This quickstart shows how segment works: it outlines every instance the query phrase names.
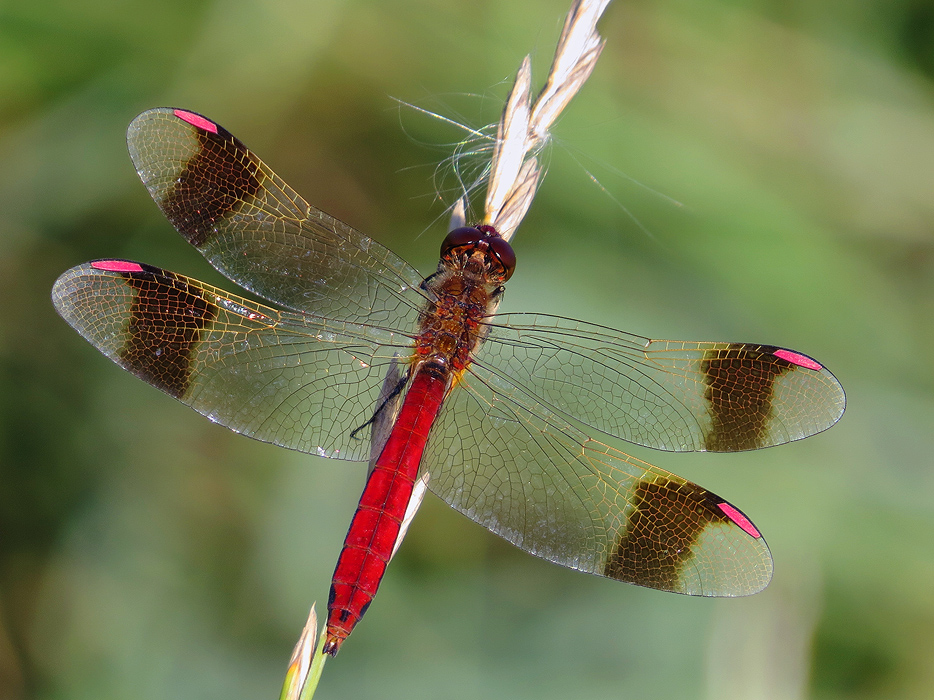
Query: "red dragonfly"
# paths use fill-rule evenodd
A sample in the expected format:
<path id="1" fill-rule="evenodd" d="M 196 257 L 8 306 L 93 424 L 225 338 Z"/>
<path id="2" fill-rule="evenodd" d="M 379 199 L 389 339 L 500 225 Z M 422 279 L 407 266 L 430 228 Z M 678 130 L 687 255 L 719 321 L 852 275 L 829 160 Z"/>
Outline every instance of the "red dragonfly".
<path id="1" fill-rule="evenodd" d="M 581 321 L 540 314 L 493 314 L 517 262 L 511 246 L 489 225 L 454 229 L 443 242 L 438 270 L 426 279 L 393 252 L 307 203 L 227 130 L 198 114 L 178 109 L 153 109 L 140 114 L 128 128 L 128 148 L 139 175 L 167 219 L 226 277 L 280 308 L 259 304 L 173 272 L 126 260 L 98 260 L 75 267 L 56 280 L 52 295 L 57 312 L 85 338 L 120 366 L 217 422 L 251 437 L 315 455 L 371 463 L 371 471 L 336 566 L 329 597 L 326 652 L 334 655 L 371 603 L 395 548 L 414 484 L 420 479 L 450 506 L 529 553 L 578 570 L 663 590 L 703 596 L 740 596 L 761 591 L 772 577 L 772 556 L 758 529 L 740 509 L 698 485 L 618 451 L 592 437 L 597 433 L 668 451 L 742 451 L 785 443 L 820 432 L 838 421 L 845 407 L 844 391 L 833 375 L 814 359 L 791 350 L 760 344 L 652 340 Z"/>

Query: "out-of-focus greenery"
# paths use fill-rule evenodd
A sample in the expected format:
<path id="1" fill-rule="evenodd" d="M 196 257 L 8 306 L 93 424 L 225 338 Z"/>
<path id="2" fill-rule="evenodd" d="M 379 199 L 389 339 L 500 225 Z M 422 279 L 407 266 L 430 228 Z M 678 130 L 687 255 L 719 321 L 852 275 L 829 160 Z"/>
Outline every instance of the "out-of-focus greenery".
<path id="1" fill-rule="evenodd" d="M 848 391 L 848 412 L 832 431 L 791 446 L 738 455 L 673 455 L 632 448 L 633 453 L 698 482 L 741 506 L 767 535 L 775 560 L 775 579 L 763 594 L 740 600 L 705 600 L 660 593 L 571 572 L 527 556 L 429 497 L 369 612 L 321 681 L 320 698 L 930 698 L 934 679 L 934 213 L 934 8 L 930 1 L 615 0 L 601 26 L 608 45 L 593 77 L 557 127 L 549 174 L 515 241 L 519 262 L 503 308 L 565 314 L 656 337 L 751 340 L 793 347 L 827 363 Z M 89 699 L 274 698 L 311 601 L 324 605 L 333 566 L 364 478 L 365 467 L 291 453 L 229 433 L 114 367 L 58 319 L 48 299 L 52 282 L 65 268 L 99 256 L 138 259 L 231 287 L 173 232 L 141 186 L 126 155 L 123 132 L 134 115 L 150 106 L 182 106 L 206 114 L 237 134 L 310 201 L 395 249 L 428 274 L 445 225 L 431 174 L 463 133 L 394 103 L 393 96 L 477 126 L 494 120 L 511 77 L 528 50 L 540 80 L 550 60 L 567 0 L 466 3 L 455 0 L 215 0 L 121 1 L 7 0 L 0 13 L 0 697 Z"/>

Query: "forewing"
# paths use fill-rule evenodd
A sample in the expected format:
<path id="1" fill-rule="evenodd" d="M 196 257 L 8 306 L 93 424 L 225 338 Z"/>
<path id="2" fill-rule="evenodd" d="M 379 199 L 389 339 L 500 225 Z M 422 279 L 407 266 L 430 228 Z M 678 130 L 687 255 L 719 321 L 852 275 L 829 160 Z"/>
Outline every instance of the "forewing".
<path id="1" fill-rule="evenodd" d="M 141 113 L 129 126 L 127 135 L 128 149 L 139 176 L 162 211 L 179 232 L 223 274 L 246 289 L 290 309 L 362 323 L 377 324 L 409 319 L 414 327 L 422 294 L 419 287 L 423 278 L 403 260 L 383 246 L 309 204 L 227 130 L 199 115 L 179 109 L 160 108 Z"/>
<path id="2" fill-rule="evenodd" d="M 411 353 L 410 337 L 374 327 L 350 324 L 263 306 L 186 277 L 154 267 L 131 262 L 110 260 L 87 263 L 65 272 L 54 284 L 52 299 L 59 314 L 102 353 L 127 370 L 218 423 L 256 439 L 323 456 L 366 461 L 370 456 L 370 430 L 356 430 L 371 420 L 387 369 Z"/>
<path id="3" fill-rule="evenodd" d="M 671 451 L 738 451 L 760 448 L 797 440 L 825 430 L 838 421 L 846 406 L 842 386 L 828 370 L 807 356 L 782 348 L 759 344 L 652 340 L 596 325 L 552 316 L 532 314 L 506 314 L 492 317 L 487 341 L 480 349 L 474 363 L 496 376 L 503 394 L 531 407 L 536 404 L 610 435 L 640 445 Z"/>
<path id="4" fill-rule="evenodd" d="M 754 525 L 736 507 L 697 485 L 591 439 L 554 414 L 532 413 L 508 397 L 497 377 L 468 373 L 448 397 L 430 437 L 422 469 L 429 474 L 429 488 L 454 508 L 528 552 L 564 566 L 657 589 L 695 595 L 736 596 L 752 594 L 764 588 L 771 578 L 772 562 L 767 545 Z"/>

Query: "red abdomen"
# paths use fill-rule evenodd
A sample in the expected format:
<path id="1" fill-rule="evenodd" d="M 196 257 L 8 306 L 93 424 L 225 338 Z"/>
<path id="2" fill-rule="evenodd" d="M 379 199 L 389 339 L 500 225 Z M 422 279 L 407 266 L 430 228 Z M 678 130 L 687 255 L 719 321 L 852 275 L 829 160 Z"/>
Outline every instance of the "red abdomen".
<path id="1" fill-rule="evenodd" d="M 391 556 L 415 483 L 428 434 L 443 401 L 447 386 L 446 374 L 431 365 L 419 369 L 405 398 L 397 420 L 368 480 L 351 524 L 333 576 L 328 607 L 327 640 L 323 652 L 335 655 L 343 641 L 363 615 L 376 592 Z"/>

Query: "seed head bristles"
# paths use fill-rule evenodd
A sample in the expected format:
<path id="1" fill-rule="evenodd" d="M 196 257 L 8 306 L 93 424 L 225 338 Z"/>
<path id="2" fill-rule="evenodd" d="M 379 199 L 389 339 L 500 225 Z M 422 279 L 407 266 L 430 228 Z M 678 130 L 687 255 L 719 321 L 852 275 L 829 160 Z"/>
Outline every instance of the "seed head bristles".
<path id="1" fill-rule="evenodd" d="M 596 24 L 611 0 L 577 0 L 570 10 L 557 46 L 555 56 L 546 83 L 534 104 L 530 127 L 541 142 L 547 140 L 549 128 L 590 75 L 606 43 L 596 31 Z"/>
<path id="2" fill-rule="evenodd" d="M 487 140 L 491 137 L 482 131 L 473 128 L 468 125 L 433 111 L 418 106 L 395 97 L 390 97 L 399 104 L 406 107 L 459 128 L 467 132 L 473 136 Z"/>
<path id="3" fill-rule="evenodd" d="M 531 73 L 530 57 L 527 55 L 522 62 L 514 85 L 505 105 L 502 117 L 498 126 L 496 142 L 493 153 L 485 206 L 485 223 L 493 225 L 507 241 L 514 231 L 501 225 L 500 214 L 504 204 L 516 186 L 519 173 L 530 146 L 529 137 L 529 122 L 531 114 L 530 95 Z"/>
<path id="4" fill-rule="evenodd" d="M 534 104 L 530 106 L 531 67 L 528 55 L 522 62 L 513 88 L 508 98 L 497 131 L 497 140 L 491 163 L 484 213 L 484 222 L 493 225 L 506 240 L 510 239 L 530 206 L 541 174 L 536 157 L 548 141 L 550 127 L 590 75 L 605 43 L 596 30 L 596 24 L 611 0 L 575 0 L 567 16 L 548 77 Z"/>
<path id="5" fill-rule="evenodd" d="M 435 190 L 442 199 L 444 193 L 453 189 L 448 183 L 449 177 L 454 179 L 453 188 L 457 193 L 457 198 L 466 197 L 468 201 L 465 210 L 469 207 L 470 196 L 487 184 L 490 170 L 491 156 L 496 144 L 496 139 L 492 132 L 493 125 L 482 128 L 491 133 L 478 132 L 482 136 L 472 136 L 458 143 L 451 154 L 437 165 L 434 178 Z"/>
<path id="6" fill-rule="evenodd" d="M 492 159 L 491 155 L 497 142 L 496 133 L 497 124 L 489 124 L 476 129 L 463 121 L 459 121 L 436 111 L 393 97 L 400 107 L 405 107 L 463 131 L 465 135 L 464 139 L 445 144 L 425 144 L 448 151 L 448 155 L 435 165 L 433 177 L 434 197 L 441 201 L 451 201 L 447 198 L 454 193 L 459 203 L 462 198 L 460 215 L 453 204 L 444 210 L 452 215 L 451 229 L 464 225 L 467 220 L 476 221 L 476 217 L 468 215 L 470 208 L 470 198 L 473 193 L 487 185 Z M 485 99 L 489 98 L 477 95 L 471 96 Z"/>

